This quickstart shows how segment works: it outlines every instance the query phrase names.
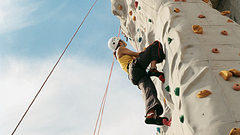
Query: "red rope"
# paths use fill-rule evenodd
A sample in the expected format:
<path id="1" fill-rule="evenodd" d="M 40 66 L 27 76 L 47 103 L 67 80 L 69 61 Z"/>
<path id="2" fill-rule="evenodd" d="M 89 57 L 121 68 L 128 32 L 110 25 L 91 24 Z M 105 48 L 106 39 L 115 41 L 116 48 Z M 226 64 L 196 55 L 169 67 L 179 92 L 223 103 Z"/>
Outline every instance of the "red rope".
<path id="1" fill-rule="evenodd" d="M 16 126 L 11 135 L 15 135 L 14 134 L 21 123 L 31 107 L 34 102 L 45 85 L 49 78 L 52 74 L 58 64 L 62 58 L 68 48 L 76 35 L 83 24 L 91 11 L 98 0 L 96 0 L 91 7 L 87 13 L 83 20 L 79 26 L 70 40 L 65 48 L 57 61 L 53 67 L 49 74 L 45 80 L 37 93 L 30 104 L 25 112 Z"/>

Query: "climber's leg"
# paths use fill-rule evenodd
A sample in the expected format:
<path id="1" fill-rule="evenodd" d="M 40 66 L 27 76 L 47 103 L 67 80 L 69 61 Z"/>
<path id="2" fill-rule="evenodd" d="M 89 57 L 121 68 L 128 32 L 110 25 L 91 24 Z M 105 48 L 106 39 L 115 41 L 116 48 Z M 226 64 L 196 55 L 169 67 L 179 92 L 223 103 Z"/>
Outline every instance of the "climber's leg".
<path id="1" fill-rule="evenodd" d="M 150 78 L 151 77 L 145 76 L 143 77 L 139 80 L 138 85 L 139 89 L 142 91 L 144 100 L 145 100 L 145 104 L 146 114 L 152 109 L 156 110 L 157 116 L 161 115 L 163 113 L 163 109 L 161 104 L 157 97 L 157 92 L 155 86 Z"/>
<path id="2" fill-rule="evenodd" d="M 155 41 L 155 42 L 148 46 L 145 51 L 144 51 L 140 53 L 138 58 L 137 59 L 137 63 L 140 64 L 143 69 L 146 69 L 149 65 L 150 63 L 156 66 L 156 64 L 162 62 L 164 58 L 165 60 L 165 55 L 163 51 L 163 48 L 160 42 L 159 41 Z"/>

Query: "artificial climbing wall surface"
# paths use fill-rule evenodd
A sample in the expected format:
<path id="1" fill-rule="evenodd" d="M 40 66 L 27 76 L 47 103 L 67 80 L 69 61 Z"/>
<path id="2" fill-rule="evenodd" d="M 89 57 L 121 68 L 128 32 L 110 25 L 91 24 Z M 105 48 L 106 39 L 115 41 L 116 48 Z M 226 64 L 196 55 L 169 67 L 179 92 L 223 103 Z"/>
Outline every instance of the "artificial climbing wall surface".
<path id="1" fill-rule="evenodd" d="M 158 65 L 158 69 L 164 71 L 166 77 L 166 81 L 163 85 L 157 78 L 152 78 L 158 91 L 159 98 L 165 109 L 164 116 L 172 117 L 172 124 L 169 128 L 164 126 L 160 128 L 160 134 L 165 135 L 225 135 L 230 133 L 230 131 L 237 132 L 240 122 L 240 107 L 239 100 L 240 94 L 239 90 L 240 62 L 240 26 L 227 16 L 231 13 L 227 11 L 221 13 L 211 7 L 212 3 L 208 0 L 111 0 L 112 4 L 112 11 L 120 20 L 123 33 L 137 51 L 141 51 L 155 40 L 159 40 L 162 44 L 167 57 L 165 61 Z"/>

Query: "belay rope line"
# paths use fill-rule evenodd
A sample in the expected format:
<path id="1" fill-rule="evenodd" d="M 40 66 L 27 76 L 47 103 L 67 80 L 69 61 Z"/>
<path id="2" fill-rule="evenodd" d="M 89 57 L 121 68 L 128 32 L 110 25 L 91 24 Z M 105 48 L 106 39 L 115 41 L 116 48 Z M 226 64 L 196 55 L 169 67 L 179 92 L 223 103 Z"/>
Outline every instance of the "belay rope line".
<path id="1" fill-rule="evenodd" d="M 48 80 L 57 66 L 60 61 L 68 48 L 75 37 L 79 30 L 82 26 L 89 14 L 92 10 L 98 0 L 95 0 L 95 1 L 89 10 L 79 26 L 70 40 L 65 48 L 57 61 L 50 72 L 45 80 L 37 93 L 28 107 L 27 110 L 26 110 L 18 123 L 11 134 L 11 135 L 15 135 L 14 134 L 25 117 L 32 105 L 33 104 L 40 93 Z"/>
<path id="2" fill-rule="evenodd" d="M 98 128 L 98 130 L 97 135 L 99 135 L 101 127 L 102 122 L 102 118 L 105 105 L 106 101 L 106 99 L 108 91 L 110 80 L 111 77 L 114 64 L 115 59 L 113 56 L 113 61 L 111 67 L 109 76 L 105 92 L 103 97 L 102 100 L 100 107 L 100 108 L 96 122 L 93 134 L 94 135 L 96 134 L 97 126 Z M 119 29 L 118 37 L 120 36 L 121 28 L 120 26 Z M 100 119 L 100 123 L 99 120 L 99 118 Z M 99 125 L 98 123 L 99 122 Z"/>

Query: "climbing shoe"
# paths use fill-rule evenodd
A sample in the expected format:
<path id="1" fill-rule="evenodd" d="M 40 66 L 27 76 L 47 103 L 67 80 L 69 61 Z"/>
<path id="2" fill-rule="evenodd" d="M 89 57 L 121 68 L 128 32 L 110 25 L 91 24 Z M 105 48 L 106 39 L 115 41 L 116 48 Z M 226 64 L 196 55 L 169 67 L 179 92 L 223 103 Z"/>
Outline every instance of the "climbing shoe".
<path id="1" fill-rule="evenodd" d="M 165 81 L 165 77 L 163 72 L 160 72 L 156 69 L 150 69 L 148 72 L 148 76 L 155 76 L 159 78 L 162 82 L 163 84 Z"/>
<path id="2" fill-rule="evenodd" d="M 158 118 L 155 112 L 155 110 L 151 110 L 153 111 L 149 111 L 146 116 L 145 123 L 147 124 L 162 125 L 170 126 L 171 125 L 171 121 L 170 119 L 169 121 L 167 117 L 161 117 L 159 116 Z"/>

